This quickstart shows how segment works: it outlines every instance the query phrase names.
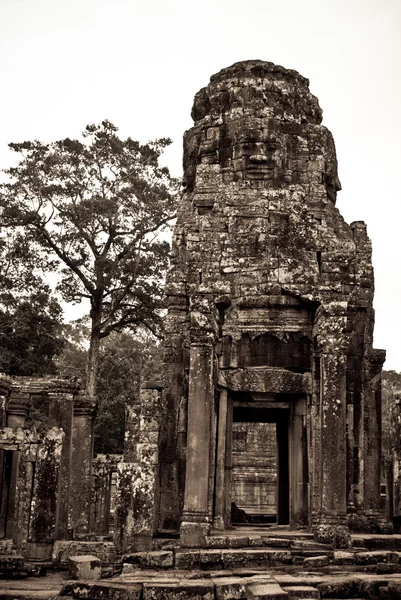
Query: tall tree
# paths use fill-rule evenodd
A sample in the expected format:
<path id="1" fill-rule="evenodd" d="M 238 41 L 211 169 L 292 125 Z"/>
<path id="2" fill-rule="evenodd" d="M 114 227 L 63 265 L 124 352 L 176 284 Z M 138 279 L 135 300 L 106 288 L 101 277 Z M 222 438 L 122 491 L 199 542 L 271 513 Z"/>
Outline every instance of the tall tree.
<path id="1" fill-rule="evenodd" d="M 159 165 L 160 154 L 171 141 L 163 138 L 144 145 L 129 138 L 122 140 L 117 134 L 117 128 L 107 120 L 98 125 L 88 125 L 82 135 L 82 140 L 65 139 L 48 144 L 36 141 L 9 144 L 10 148 L 21 155 L 18 165 L 5 171 L 9 178 L 0 188 L 1 221 L 4 226 L 23 230 L 26 242 L 49 259 L 51 268 L 58 268 L 60 276 L 58 288 L 66 302 L 80 302 L 85 299 L 90 301 L 91 329 L 87 368 L 87 394 L 95 396 L 100 342 L 113 331 L 128 328 L 146 327 L 157 335 L 160 322 L 160 311 L 163 307 L 162 296 L 162 276 L 167 264 L 169 244 L 159 235 L 174 216 L 176 181 L 172 179 L 167 168 Z"/>

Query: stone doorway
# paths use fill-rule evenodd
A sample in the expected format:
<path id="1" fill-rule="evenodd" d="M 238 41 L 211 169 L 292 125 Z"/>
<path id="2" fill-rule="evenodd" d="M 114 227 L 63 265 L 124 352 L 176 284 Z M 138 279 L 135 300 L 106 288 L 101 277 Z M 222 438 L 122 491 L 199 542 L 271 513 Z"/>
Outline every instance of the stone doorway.
<path id="1" fill-rule="evenodd" d="M 271 523 L 282 524 L 289 524 L 290 516 L 289 473 L 289 432 L 291 411 L 288 403 L 279 408 L 267 407 L 243 406 L 241 401 L 234 401 L 233 408 L 232 441 L 231 518 L 233 524 L 245 523 L 258 525 Z"/>
<path id="2" fill-rule="evenodd" d="M 0 469 L 1 473 L 0 496 L 0 538 L 12 538 L 14 525 L 15 497 L 17 479 L 18 461 L 18 454 L 16 451 L 0 449 Z"/>

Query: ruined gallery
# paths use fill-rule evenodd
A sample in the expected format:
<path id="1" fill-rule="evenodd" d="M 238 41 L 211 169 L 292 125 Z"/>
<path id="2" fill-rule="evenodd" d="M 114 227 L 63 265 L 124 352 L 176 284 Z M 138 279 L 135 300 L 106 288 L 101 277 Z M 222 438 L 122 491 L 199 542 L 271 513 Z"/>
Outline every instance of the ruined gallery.
<path id="1" fill-rule="evenodd" d="M 174 232 L 171 262 L 166 284 L 168 307 L 165 324 L 163 382 L 144 383 L 134 403 L 127 407 L 126 440 L 123 460 L 105 456 L 94 471 L 88 443 L 79 453 L 82 434 L 89 441 L 93 409 L 74 390 L 60 390 L 60 383 L 47 384 L 54 425 L 65 428 L 64 437 L 52 438 L 59 467 L 51 466 L 44 441 L 32 440 L 21 422 L 8 422 L 0 437 L 4 457 L 13 465 L 11 451 L 21 451 L 20 472 L 12 470 L 3 487 L 3 532 L 7 532 L 7 498 L 13 498 L 13 510 L 23 510 L 37 493 L 41 463 L 52 473 L 52 503 L 35 502 L 33 516 L 12 525 L 13 547 L 33 557 L 78 554 L 104 552 L 131 553 L 131 564 L 166 567 L 198 565 L 188 549 L 196 549 L 198 563 L 214 547 L 210 564 L 223 566 L 232 531 L 246 531 L 236 546 L 268 546 L 269 528 L 286 533 L 287 548 L 301 531 L 315 548 L 353 548 L 348 559 L 355 561 L 354 535 L 391 533 L 397 490 L 387 485 L 387 505 L 383 498 L 381 431 L 381 373 L 386 351 L 372 348 L 374 322 L 371 247 L 364 221 L 346 224 L 335 204 L 340 187 L 333 136 L 322 123 L 322 111 L 305 78 L 292 70 L 257 60 L 237 63 L 212 76 L 209 84 L 196 94 L 192 110 L 193 126 L 184 136 L 184 180 Z M 113 541 L 100 543 L 93 535 L 109 533 L 110 475 L 117 473 L 117 494 Z M 21 398 L 21 384 L 5 382 L 5 412 L 15 410 L 15 398 Z M 34 444 L 39 467 L 28 472 L 25 466 L 34 464 Z M 298 564 L 286 549 L 286 564 Z M 263 596 L 214 596 L 224 598 Z M 75 485 L 79 496 L 70 494 Z"/>

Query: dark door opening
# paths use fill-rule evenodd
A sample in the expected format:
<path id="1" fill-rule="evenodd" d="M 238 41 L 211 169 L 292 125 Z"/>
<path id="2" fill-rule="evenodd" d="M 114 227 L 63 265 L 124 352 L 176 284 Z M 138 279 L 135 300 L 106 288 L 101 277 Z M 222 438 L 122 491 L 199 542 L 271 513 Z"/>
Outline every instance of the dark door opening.
<path id="1" fill-rule="evenodd" d="M 233 406 L 232 450 L 232 509 L 231 519 L 234 524 L 246 523 L 251 524 L 272 523 L 289 524 L 289 439 L 288 434 L 290 410 L 282 408 L 263 408 L 247 406 Z"/>

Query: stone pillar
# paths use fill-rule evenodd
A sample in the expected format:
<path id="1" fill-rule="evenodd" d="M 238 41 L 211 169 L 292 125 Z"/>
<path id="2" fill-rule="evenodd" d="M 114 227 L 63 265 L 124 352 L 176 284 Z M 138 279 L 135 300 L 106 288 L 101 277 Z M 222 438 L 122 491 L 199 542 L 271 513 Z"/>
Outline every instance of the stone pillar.
<path id="1" fill-rule="evenodd" d="M 324 353 L 321 357 L 321 367 L 322 393 L 321 404 L 322 414 L 321 443 L 321 501 L 320 522 L 317 529 L 317 538 L 319 542 L 332 543 L 339 547 L 347 547 L 349 543 L 349 530 L 347 525 L 346 502 L 346 475 L 347 471 L 346 450 L 346 356 L 333 353 Z"/>
<path id="2" fill-rule="evenodd" d="M 49 543 L 54 541 L 57 536 L 57 511 L 63 500 L 60 497 L 59 479 L 60 473 L 60 466 L 64 436 L 64 432 L 61 429 L 49 428 L 38 446 L 36 459 L 35 474 L 29 535 L 30 541 L 40 543 Z"/>
<path id="3" fill-rule="evenodd" d="M 382 513 L 380 490 L 381 484 L 381 442 L 382 438 L 381 423 L 381 372 L 385 357 L 385 351 L 374 351 L 370 361 L 367 385 L 364 394 L 363 448 L 364 474 L 363 485 L 364 515 L 368 520 L 370 530 L 374 532 L 392 533 L 392 525 Z"/>
<path id="4" fill-rule="evenodd" d="M 93 434 L 94 420 L 97 404 L 96 400 L 80 394 L 74 397 L 72 440 L 70 483 L 69 528 L 76 534 L 89 533 L 90 513 L 92 468 L 93 452 Z"/>
<path id="5" fill-rule="evenodd" d="M 69 518 L 70 494 L 70 478 L 71 464 L 72 442 L 73 416 L 74 410 L 74 394 L 66 391 L 48 392 L 49 400 L 49 410 L 50 422 L 53 427 L 58 427 L 64 431 L 64 440 L 60 462 L 60 499 L 58 514 L 57 535 L 57 539 L 69 539 Z"/>
<path id="6" fill-rule="evenodd" d="M 347 304 L 343 302 L 333 302 L 319 308 L 316 314 L 315 330 L 317 334 L 317 343 L 321 350 L 320 356 L 320 506 L 318 523 L 315 529 L 315 536 L 319 542 L 332 544 L 337 547 L 347 547 L 350 542 L 350 534 L 347 522 L 347 471 L 346 438 L 347 411 L 346 403 L 347 333 Z"/>
<path id="7" fill-rule="evenodd" d="M 209 495 L 210 456 L 210 444 L 212 413 L 214 397 L 213 374 L 213 345 L 208 343 L 191 343 L 190 358 L 188 405 L 187 449 L 186 472 L 183 518 L 181 526 L 181 542 L 183 546 L 198 547 L 205 545 L 205 536 L 210 533 Z"/>
<path id="8" fill-rule="evenodd" d="M 217 438 L 216 463 L 215 497 L 214 508 L 213 528 L 219 530 L 224 530 L 225 526 L 225 473 L 226 451 L 227 425 L 227 389 L 220 389 Z"/>
<path id="9" fill-rule="evenodd" d="M 134 428 L 138 432 L 134 436 L 137 440 L 134 448 L 131 441 L 129 448 L 129 461 L 121 463 L 118 468 L 118 483 L 117 494 L 118 498 L 116 514 L 115 542 L 121 552 L 152 550 L 152 542 L 155 531 L 157 486 L 158 478 L 158 448 L 160 424 L 160 406 L 161 390 L 160 386 L 153 385 L 148 387 L 144 386 L 140 391 L 140 403 L 137 415 L 137 423 Z"/>
<path id="10" fill-rule="evenodd" d="M 292 504 L 290 507 L 290 523 L 295 527 L 308 525 L 308 498 L 307 475 L 306 423 L 306 398 L 294 400 L 291 418 L 290 451 L 290 498 L 292 498 Z"/>
<path id="11" fill-rule="evenodd" d="M 18 494 L 17 485 L 20 475 L 20 464 L 21 454 L 19 450 L 12 451 L 11 466 L 11 474 L 8 491 L 6 537 L 12 538 L 16 535 L 18 526 Z M 6 410 L 6 421 L 7 427 L 16 427 L 23 428 L 29 412 L 30 400 L 30 395 L 27 393 L 21 393 L 11 392 Z"/>

